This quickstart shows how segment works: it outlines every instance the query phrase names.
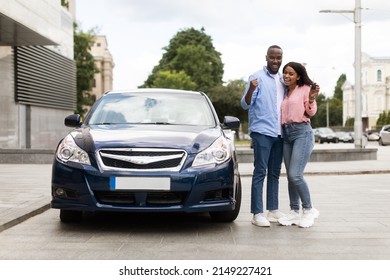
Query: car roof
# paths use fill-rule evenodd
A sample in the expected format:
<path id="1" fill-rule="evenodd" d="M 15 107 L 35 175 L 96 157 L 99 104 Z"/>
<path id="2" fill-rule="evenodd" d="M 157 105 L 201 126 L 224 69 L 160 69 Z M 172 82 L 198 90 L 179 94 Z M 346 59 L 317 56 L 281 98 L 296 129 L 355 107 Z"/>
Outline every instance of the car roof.
<path id="1" fill-rule="evenodd" d="M 169 93 L 182 94 L 187 94 L 200 95 L 204 95 L 204 93 L 199 91 L 195 91 L 178 89 L 174 89 L 156 88 L 139 88 L 141 89 L 121 90 L 114 90 L 106 92 L 105 95 L 111 94 L 122 93 L 120 94 L 127 93 L 166 93 L 171 94 Z"/>

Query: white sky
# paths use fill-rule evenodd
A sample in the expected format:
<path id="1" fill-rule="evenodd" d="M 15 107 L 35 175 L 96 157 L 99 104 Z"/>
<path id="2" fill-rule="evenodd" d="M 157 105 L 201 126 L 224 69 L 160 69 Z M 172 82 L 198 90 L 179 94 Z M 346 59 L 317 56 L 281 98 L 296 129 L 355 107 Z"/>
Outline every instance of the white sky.
<path id="1" fill-rule="evenodd" d="M 321 92 L 331 96 L 339 76 L 344 72 L 350 82 L 354 84 L 354 51 L 355 25 L 353 21 L 353 14 L 319 13 L 320 10 L 354 10 L 356 0 L 281 0 L 277 1 L 259 0 L 76 0 L 76 20 L 83 31 L 96 27 L 99 35 L 106 35 L 109 49 L 114 58 L 114 89 L 132 89 L 142 84 L 162 57 L 163 50 L 178 31 L 192 27 L 198 29 L 204 27 L 207 35 L 211 36 L 215 49 L 222 54 L 221 58 L 224 65 L 224 81 L 239 79 L 247 80 L 248 76 L 265 64 L 265 55 L 268 46 L 274 44 L 281 46 L 284 51 L 283 65 L 290 61 L 305 63 L 310 77 L 321 86 Z M 361 0 L 362 12 L 362 51 L 373 57 L 390 57 L 390 0 Z"/>

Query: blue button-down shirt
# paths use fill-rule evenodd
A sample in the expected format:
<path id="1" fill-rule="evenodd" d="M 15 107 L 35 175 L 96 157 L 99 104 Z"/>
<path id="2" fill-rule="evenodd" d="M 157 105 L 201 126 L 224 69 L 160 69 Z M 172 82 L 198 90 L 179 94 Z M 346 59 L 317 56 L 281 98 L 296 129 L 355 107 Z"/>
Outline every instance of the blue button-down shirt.
<path id="1" fill-rule="evenodd" d="M 241 100 L 241 105 L 243 109 L 248 110 L 249 108 L 249 126 L 248 128 L 250 132 L 255 132 L 276 138 L 280 133 L 280 124 L 278 120 L 278 110 L 281 111 L 277 104 L 277 89 L 274 77 L 270 74 L 264 65 L 263 69 L 256 72 L 250 75 L 244 94 Z M 250 104 L 246 104 L 245 97 L 249 89 L 250 83 L 252 79 L 259 79 L 258 87 L 254 90 Z M 283 84 L 282 76 L 279 72 L 278 75 L 279 79 Z"/>

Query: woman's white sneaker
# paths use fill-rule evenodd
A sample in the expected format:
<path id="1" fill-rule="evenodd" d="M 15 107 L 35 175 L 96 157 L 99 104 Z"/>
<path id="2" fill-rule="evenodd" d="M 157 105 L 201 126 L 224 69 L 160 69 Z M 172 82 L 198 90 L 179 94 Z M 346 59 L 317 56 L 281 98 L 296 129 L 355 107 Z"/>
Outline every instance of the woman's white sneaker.
<path id="1" fill-rule="evenodd" d="M 291 210 L 287 215 L 278 219 L 279 224 L 283 225 L 284 226 L 299 225 L 300 223 L 300 217 L 299 212 L 294 211 L 296 210 Z"/>
<path id="2" fill-rule="evenodd" d="M 303 209 L 303 212 L 300 223 L 299 222 L 299 227 L 306 228 L 313 226 L 315 217 L 316 218 L 318 218 L 319 214 L 319 212 L 317 209 L 313 208 L 309 209 Z"/>
<path id="3" fill-rule="evenodd" d="M 315 219 L 319 217 L 320 213 L 316 208 L 312 208 L 313 214 Z"/>

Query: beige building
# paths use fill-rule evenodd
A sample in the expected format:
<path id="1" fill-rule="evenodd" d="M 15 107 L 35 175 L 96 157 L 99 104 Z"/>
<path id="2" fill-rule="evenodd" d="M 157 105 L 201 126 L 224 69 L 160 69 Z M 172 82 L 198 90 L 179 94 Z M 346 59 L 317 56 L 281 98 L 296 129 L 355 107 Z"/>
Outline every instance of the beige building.
<path id="1" fill-rule="evenodd" d="M 390 110 L 390 96 L 389 92 L 390 86 L 390 57 L 372 57 L 362 52 L 362 89 L 361 93 L 362 97 L 362 113 L 363 131 L 367 130 L 374 129 L 380 113 Z M 354 86 L 350 84 L 347 80 L 343 87 L 343 121 L 344 125 L 348 118 L 354 118 L 355 114 L 355 97 Z"/>
<path id="2" fill-rule="evenodd" d="M 92 90 L 92 94 L 96 96 L 96 100 L 100 97 L 106 92 L 113 89 L 113 69 L 115 65 L 113 61 L 112 55 L 108 49 L 108 46 L 106 36 L 102 35 L 96 35 L 95 38 L 95 42 L 91 49 L 91 52 L 95 60 L 95 64 L 99 70 L 99 73 L 95 73 L 94 82 Z"/>

